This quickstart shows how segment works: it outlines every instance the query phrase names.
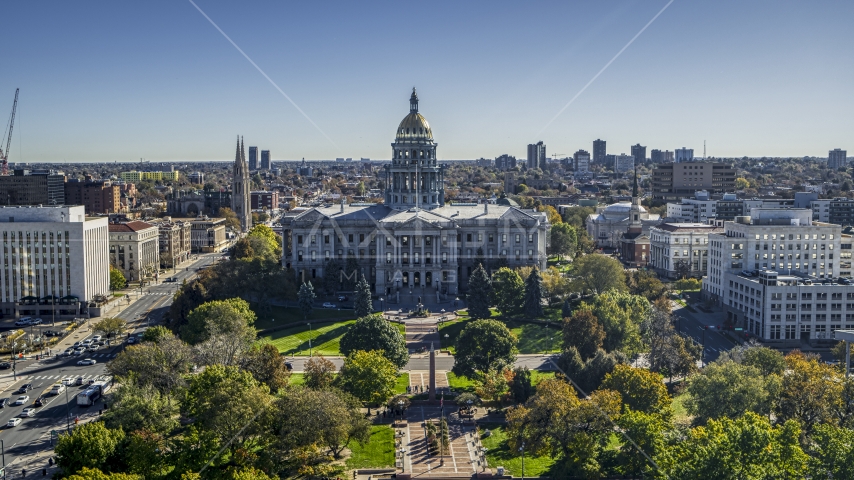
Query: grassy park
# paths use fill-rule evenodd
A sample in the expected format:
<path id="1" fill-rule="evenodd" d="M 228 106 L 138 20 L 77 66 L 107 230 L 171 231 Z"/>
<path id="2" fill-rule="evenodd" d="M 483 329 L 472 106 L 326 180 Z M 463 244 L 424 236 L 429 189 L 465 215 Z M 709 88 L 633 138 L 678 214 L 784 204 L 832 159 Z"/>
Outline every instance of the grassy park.
<path id="1" fill-rule="evenodd" d="M 559 351 L 562 339 L 559 325 L 551 326 L 511 320 L 505 321 L 498 319 L 503 322 L 519 339 L 518 349 L 520 354 L 533 354 Z M 443 349 L 455 352 L 454 346 L 460 333 L 469 321 L 468 317 L 464 317 L 458 320 L 444 323 L 438 328 Z"/>
<path id="2" fill-rule="evenodd" d="M 286 355 L 309 356 L 309 341 L 311 337 L 311 351 L 315 354 L 321 354 L 325 356 L 340 355 L 340 339 L 356 320 L 349 320 L 339 322 L 315 325 L 311 327 L 302 323 L 286 329 L 274 331 L 260 338 L 261 343 L 271 343 L 276 346 L 281 353 Z"/>
<path id="3" fill-rule="evenodd" d="M 290 324 L 306 323 L 300 309 L 296 307 L 271 306 L 268 312 L 260 314 L 256 312 L 257 317 L 254 325 L 257 330 L 264 330 Z M 355 315 L 352 309 L 335 309 L 315 308 L 309 316 L 307 322 L 314 322 L 324 320 L 340 319 L 345 320 L 354 319 Z"/>
<path id="4" fill-rule="evenodd" d="M 390 467 L 394 466 L 394 431 L 389 425 L 372 425 L 370 440 L 364 444 L 354 442 L 350 444 L 351 453 L 350 457 L 346 460 L 346 465 L 347 469 L 373 468 L 382 467 Z"/>
<path id="5" fill-rule="evenodd" d="M 484 423 L 480 425 L 482 444 L 487 450 L 487 463 L 491 466 L 505 466 L 505 473 L 517 477 L 522 474 L 520 452 L 511 450 L 507 443 L 507 436 L 504 425 Z M 525 477 L 536 477 L 542 475 L 547 475 L 555 460 L 548 456 L 536 457 L 526 453 L 525 460 Z M 491 436 L 484 438 L 482 436 L 485 430 L 491 430 Z"/>

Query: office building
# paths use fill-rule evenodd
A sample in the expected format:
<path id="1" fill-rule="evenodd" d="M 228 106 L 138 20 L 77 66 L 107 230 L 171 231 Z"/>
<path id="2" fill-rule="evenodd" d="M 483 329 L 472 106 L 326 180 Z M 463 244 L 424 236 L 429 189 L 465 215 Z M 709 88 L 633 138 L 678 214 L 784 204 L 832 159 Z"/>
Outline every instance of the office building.
<path id="1" fill-rule="evenodd" d="M 0 275 L 0 307 L 4 316 L 17 317 L 27 315 L 51 318 L 55 312 L 57 318 L 85 315 L 86 302 L 109 295 L 108 218 L 86 218 L 84 206 L 67 206 L 17 207 L 1 206 L 0 211 L 0 231 L 4 245 L 4 263 Z M 42 303 L 42 298 L 56 296 L 58 304 L 54 305 Z"/>
<path id="2" fill-rule="evenodd" d="M 188 260 L 192 250 L 191 233 L 191 225 L 190 221 L 174 220 L 168 217 L 161 222 L 157 224 L 159 239 L 159 250 L 160 264 L 161 268 L 173 268 L 180 265 Z"/>
<path id="3" fill-rule="evenodd" d="M 634 170 L 635 166 L 635 157 L 630 155 L 621 154 L 614 156 L 614 169 L 615 173 L 621 173 L 630 172 Z"/>
<path id="4" fill-rule="evenodd" d="M 847 155 L 847 151 L 838 148 L 833 150 L 829 151 L 827 165 L 828 168 L 834 170 L 841 168 L 845 168 L 848 166 Z"/>
<path id="5" fill-rule="evenodd" d="M 705 190 L 712 194 L 717 193 L 731 192 L 735 190 L 735 171 L 732 165 L 722 163 L 706 162 L 685 162 L 681 163 L 665 163 L 655 165 L 652 174 L 652 194 L 654 198 L 668 200 L 678 200 L 685 197 L 693 196 L 697 191 Z"/>
<path id="6" fill-rule="evenodd" d="M 249 149 L 248 165 L 250 171 L 254 171 L 258 170 L 258 146 L 250 146 Z"/>
<path id="7" fill-rule="evenodd" d="M 354 259 L 358 270 L 343 272 L 346 276 L 364 275 L 374 293 L 385 297 L 388 304 L 415 304 L 419 296 L 425 304 L 451 300 L 467 287 L 469 277 L 480 261 L 489 269 L 500 263 L 512 267 L 535 264 L 543 270 L 546 266 L 546 240 L 549 224 L 545 213 L 516 207 L 508 198 L 499 198 L 495 204 L 446 204 L 444 198 L 444 166 L 437 162 L 437 147 L 430 125 L 419 111 L 419 100 L 414 89 L 410 98 L 410 111 L 398 125 L 392 145 L 392 162 L 384 167 L 384 204 L 342 203 L 308 209 L 296 215 L 283 217 L 283 266 L 294 269 L 300 282 L 324 277 L 325 268 L 339 268 Z M 505 181 L 513 173 L 506 172 Z"/>
<path id="8" fill-rule="evenodd" d="M 590 153 L 586 151 L 582 150 L 578 150 L 573 156 L 575 173 L 579 174 L 587 172 L 590 170 Z"/>
<path id="9" fill-rule="evenodd" d="M 121 198 L 121 190 L 119 186 L 110 181 L 98 181 L 71 179 L 64 184 L 64 204 L 69 205 L 83 205 L 87 214 L 106 214 L 124 212 L 128 210 L 122 205 Z"/>
<path id="10" fill-rule="evenodd" d="M 540 140 L 537 144 L 529 144 L 527 148 L 527 169 L 544 168 L 547 161 L 546 158 L 546 145 Z"/>
<path id="11" fill-rule="evenodd" d="M 150 281 L 157 278 L 160 265 L 159 250 L 159 232 L 157 226 L 142 221 L 134 221 L 122 223 L 109 223 L 109 241 L 110 263 L 113 267 L 121 271 L 129 282 Z"/>
<path id="12" fill-rule="evenodd" d="M 693 277 L 700 278 L 706 275 L 708 264 L 708 243 L 710 234 L 724 232 L 722 227 L 705 223 L 664 223 L 651 227 L 649 231 L 650 243 L 650 258 L 649 265 L 658 273 L 666 278 L 673 279 Z"/>
<path id="13" fill-rule="evenodd" d="M 631 154 L 635 160 L 635 164 L 643 164 L 646 160 L 646 146 L 641 146 L 638 142 L 638 144 L 631 146 Z"/>
<path id="14" fill-rule="evenodd" d="M 121 180 L 128 182 L 137 182 L 145 180 L 160 181 L 175 181 L 179 180 L 179 171 L 128 171 L 126 172 L 120 172 L 119 176 Z"/>
<path id="15" fill-rule="evenodd" d="M 517 160 L 515 156 L 511 156 L 507 154 L 503 154 L 495 158 L 495 168 L 501 171 L 511 170 L 516 168 L 517 164 Z"/>
<path id="16" fill-rule="evenodd" d="M 260 169 L 268 171 L 271 170 L 271 155 L 270 150 L 261 150 Z"/>
<path id="17" fill-rule="evenodd" d="M 828 216 L 828 223 L 838 224 L 844 227 L 854 226 L 854 199 L 849 199 L 846 197 L 837 197 L 827 202 Z M 821 201 L 815 201 L 815 203 L 821 204 Z"/>
<path id="18" fill-rule="evenodd" d="M 663 163 L 664 159 L 664 156 L 662 151 L 658 149 L 652 149 L 650 152 L 650 159 L 651 163 Z"/>
<path id="19" fill-rule="evenodd" d="M 684 147 L 675 150 L 675 162 L 679 163 L 686 162 L 692 162 L 694 157 L 693 149 L 689 149 Z"/>
<path id="20" fill-rule="evenodd" d="M 65 191 L 64 186 L 66 178 L 63 172 L 40 170 L 33 171 L 22 169 L 15 169 L 11 175 L 0 176 L 0 205 L 63 205 L 65 201 Z"/>
<path id="21" fill-rule="evenodd" d="M 593 163 L 601 164 L 605 162 L 606 150 L 606 141 L 599 139 L 593 141 L 592 157 Z"/>
<path id="22" fill-rule="evenodd" d="M 238 140 L 236 156 L 233 168 L 231 205 L 232 211 L 236 214 L 240 224 L 241 231 L 246 232 L 252 227 L 251 211 L 250 204 L 250 192 L 251 184 L 249 178 L 249 172 L 244 149 L 242 139 Z M 262 151 L 262 169 L 263 167 L 263 154 L 270 151 Z"/>
<path id="23" fill-rule="evenodd" d="M 709 235 L 709 263 L 708 276 L 703 282 L 703 295 L 723 305 L 728 321 L 767 342 L 792 345 L 831 339 L 835 330 L 854 328 L 854 287 L 848 280 L 838 281 L 842 264 L 851 264 L 850 236 L 843 239 L 839 225 L 811 221 L 812 212 L 808 209 L 752 209 L 750 216 L 739 217 L 736 222 L 725 222 L 723 233 Z"/>
<path id="24" fill-rule="evenodd" d="M 191 221 L 191 247 L 193 252 L 198 253 L 208 253 L 219 252 L 227 245 L 226 234 L 225 219 L 221 218 L 215 218 L 201 217 Z"/>
<path id="25" fill-rule="evenodd" d="M 270 210 L 279 208 L 279 195 L 277 191 L 251 191 L 251 210 L 265 209 Z"/>
<path id="26" fill-rule="evenodd" d="M 680 203 L 666 203 L 666 217 L 668 221 L 682 223 L 708 223 L 709 219 L 717 217 L 717 213 L 716 209 L 718 201 L 710 198 L 709 192 L 701 190 L 696 192 L 693 198 L 688 197 L 682 198 Z"/>

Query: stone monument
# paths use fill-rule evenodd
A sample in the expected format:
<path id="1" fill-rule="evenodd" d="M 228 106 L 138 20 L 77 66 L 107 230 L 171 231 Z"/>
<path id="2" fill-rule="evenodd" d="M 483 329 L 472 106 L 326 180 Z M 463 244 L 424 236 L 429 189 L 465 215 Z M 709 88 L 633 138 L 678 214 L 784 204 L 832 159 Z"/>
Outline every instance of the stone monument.
<path id="1" fill-rule="evenodd" d="M 431 401 L 435 401 L 436 379 L 436 369 L 435 352 L 432 341 L 431 343 L 429 355 L 429 383 L 428 387 L 429 391 L 428 400 Z"/>

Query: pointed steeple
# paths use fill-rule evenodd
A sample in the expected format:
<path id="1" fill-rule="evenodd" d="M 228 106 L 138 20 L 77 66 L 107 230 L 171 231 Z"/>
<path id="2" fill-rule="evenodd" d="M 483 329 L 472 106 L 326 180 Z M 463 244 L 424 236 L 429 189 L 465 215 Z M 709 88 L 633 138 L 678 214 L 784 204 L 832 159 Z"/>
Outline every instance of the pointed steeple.
<path id="1" fill-rule="evenodd" d="M 637 166 L 635 166 L 634 171 L 634 181 L 632 193 L 632 197 L 634 198 L 638 197 L 639 193 L 638 192 L 638 183 Z"/>

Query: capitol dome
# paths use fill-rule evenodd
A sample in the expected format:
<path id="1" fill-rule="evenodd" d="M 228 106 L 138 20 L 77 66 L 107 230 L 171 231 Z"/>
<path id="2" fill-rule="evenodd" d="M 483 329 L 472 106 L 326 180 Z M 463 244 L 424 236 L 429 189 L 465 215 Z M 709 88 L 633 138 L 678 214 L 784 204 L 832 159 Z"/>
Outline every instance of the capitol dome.
<path id="1" fill-rule="evenodd" d="M 410 113 L 400 122 L 396 135 L 396 142 L 433 142 L 432 132 L 428 123 L 424 116 L 418 113 L 418 98 L 414 87 L 410 100 Z"/>

